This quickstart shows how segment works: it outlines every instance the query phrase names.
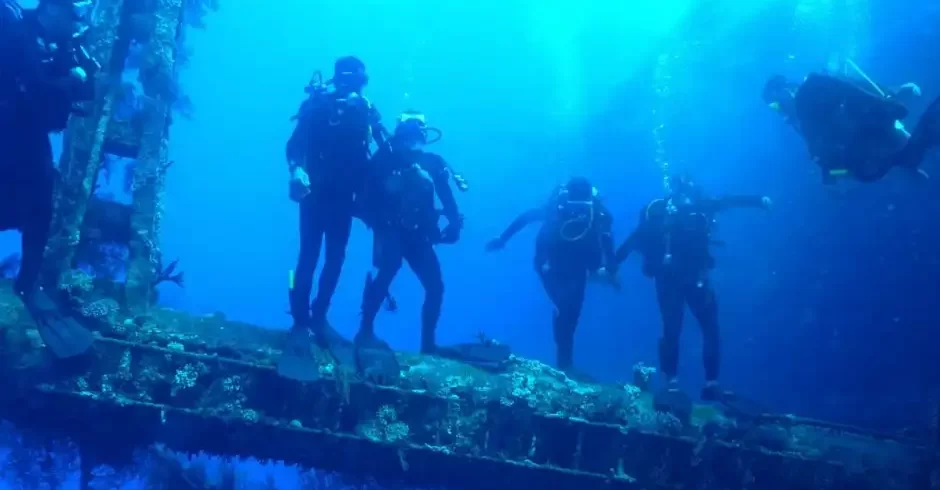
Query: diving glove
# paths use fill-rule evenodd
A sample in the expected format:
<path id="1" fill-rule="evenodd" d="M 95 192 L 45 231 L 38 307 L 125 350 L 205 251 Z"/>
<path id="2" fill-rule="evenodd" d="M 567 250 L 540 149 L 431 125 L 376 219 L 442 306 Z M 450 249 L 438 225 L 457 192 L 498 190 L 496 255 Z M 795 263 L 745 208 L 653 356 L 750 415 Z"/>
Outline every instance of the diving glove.
<path id="1" fill-rule="evenodd" d="M 304 169 L 299 166 L 293 168 L 289 185 L 289 191 L 290 199 L 296 202 L 300 202 L 311 193 L 309 176 Z"/>

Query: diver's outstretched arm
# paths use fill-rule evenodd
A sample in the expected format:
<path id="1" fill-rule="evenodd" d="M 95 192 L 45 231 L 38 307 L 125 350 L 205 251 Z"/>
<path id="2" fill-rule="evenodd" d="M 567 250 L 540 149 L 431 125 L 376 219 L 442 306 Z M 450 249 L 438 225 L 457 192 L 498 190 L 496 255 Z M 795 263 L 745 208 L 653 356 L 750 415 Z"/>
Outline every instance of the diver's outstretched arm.
<path id="1" fill-rule="evenodd" d="M 644 233 L 647 228 L 649 212 L 652 207 L 658 203 L 665 203 L 661 200 L 655 200 L 642 208 L 639 214 L 639 220 L 635 229 L 622 244 L 618 247 L 614 253 L 614 263 L 618 266 L 627 259 L 630 254 L 638 247 Z"/>
<path id="2" fill-rule="evenodd" d="M 507 228 L 507 229 L 488 245 L 487 249 L 497 249 L 501 248 L 517 233 L 529 225 L 538 221 L 544 220 L 546 216 L 546 212 L 545 208 L 535 208 L 527 211 L 518 216 Z"/>
<path id="3" fill-rule="evenodd" d="M 639 242 L 639 238 L 641 233 L 641 228 L 639 227 L 633 231 L 629 237 L 615 250 L 613 257 L 614 257 L 613 262 L 618 268 L 628 257 L 636 248 Z"/>
<path id="4" fill-rule="evenodd" d="M 767 196 L 745 195 L 733 195 L 731 196 L 726 196 L 716 199 L 711 199 L 703 200 L 698 203 L 703 209 L 701 210 L 706 214 L 715 213 L 734 208 L 749 208 L 768 209 L 771 205 L 771 201 Z"/>

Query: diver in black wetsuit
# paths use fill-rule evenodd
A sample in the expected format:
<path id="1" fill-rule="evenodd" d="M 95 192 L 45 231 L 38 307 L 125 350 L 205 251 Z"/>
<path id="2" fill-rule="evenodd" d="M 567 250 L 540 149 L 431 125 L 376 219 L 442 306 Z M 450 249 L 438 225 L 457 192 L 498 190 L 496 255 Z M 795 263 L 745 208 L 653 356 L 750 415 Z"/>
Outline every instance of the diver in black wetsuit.
<path id="1" fill-rule="evenodd" d="M 862 182 L 878 181 L 894 167 L 904 168 L 926 176 L 919 166 L 928 150 L 940 146 L 940 98 L 934 101 L 923 115 L 912 133 L 906 131 L 900 121 L 909 113 L 902 100 L 920 93 L 919 87 L 907 83 L 895 92 L 879 87 L 866 78 L 867 86 L 861 86 L 859 81 L 822 74 L 810 74 L 802 84 L 790 82 L 781 76 L 772 77 L 765 85 L 763 92 L 764 101 L 798 131 L 805 140 L 813 161 L 821 167 L 824 185 L 834 183 L 836 177 L 848 175 Z M 870 92 L 869 88 L 874 88 L 877 93 Z"/>
<path id="2" fill-rule="evenodd" d="M 555 306 L 553 321 L 554 337 L 557 349 L 557 366 L 563 370 L 571 370 L 573 366 L 573 348 L 575 332 L 583 304 L 587 282 L 591 273 L 610 278 L 616 277 L 612 232 L 612 217 L 598 196 L 597 191 L 585 178 L 576 177 L 555 191 L 548 203 L 541 207 L 527 211 L 514 220 L 502 234 L 488 243 L 486 249 L 492 251 L 503 249 L 509 239 L 529 224 L 539 221 L 543 223 L 536 240 L 534 267 L 549 297 Z"/>
<path id="3" fill-rule="evenodd" d="M 44 251 L 48 240 L 53 212 L 54 188 L 58 175 L 55 169 L 49 133 L 64 130 L 77 102 L 91 100 L 94 95 L 94 76 L 99 67 L 81 45 L 92 5 L 90 1 L 41 0 L 35 10 L 22 10 L 11 0 L 0 0 L 0 133 L 0 230 L 16 229 L 22 231 L 22 262 L 15 288 L 34 320 L 45 344 L 58 357 L 69 357 L 85 353 L 93 341 L 91 333 L 58 307 L 52 297 L 40 287 L 39 281 Z"/>
<path id="4" fill-rule="evenodd" d="M 290 290 L 290 309 L 294 322 L 291 351 L 297 351 L 298 357 L 285 359 L 296 361 L 309 357 L 308 331 L 313 333 L 317 342 L 331 352 L 338 362 L 350 361 L 343 346 L 352 345 L 327 324 L 327 310 L 338 283 L 352 226 L 355 194 L 361 190 L 364 175 L 369 164 L 370 146 L 373 140 L 382 145 L 382 132 L 378 110 L 361 94 L 368 81 L 365 65 L 358 59 L 350 56 L 336 60 L 333 79 L 327 85 L 316 75 L 307 90 L 310 96 L 303 104 L 296 118 L 297 125 L 287 144 L 286 152 L 291 178 L 290 186 L 291 198 L 300 204 L 300 251 L 293 283 Z M 301 374 L 314 366 L 308 362 L 283 362 L 280 367 L 281 374 L 293 378 L 305 378 L 316 373 Z M 310 303 L 314 274 L 324 240 L 326 255 L 315 299 Z"/>
<path id="5" fill-rule="evenodd" d="M 444 287 L 440 265 L 433 245 L 440 243 L 451 244 L 459 240 L 463 222 L 450 183 L 453 173 L 441 156 L 421 150 L 424 146 L 439 140 L 440 131 L 426 126 L 424 115 L 413 110 L 402 114 L 390 142 L 373 156 L 365 188 L 357 200 L 360 217 L 374 231 L 373 263 L 376 275 L 366 282 L 362 305 L 362 323 L 356 338 L 356 345 L 387 349 L 387 345 L 375 336 L 374 320 L 403 261 L 407 261 L 425 289 L 425 299 L 422 311 L 421 352 L 427 354 L 438 353 L 435 333 L 443 301 Z M 447 226 L 441 231 L 438 224 L 441 214 L 447 219 Z M 466 182 L 458 175 L 458 188 L 465 189 Z M 440 212 L 435 206 L 435 195 L 444 207 Z M 429 132 L 437 134 L 428 140 Z"/>
<path id="6" fill-rule="evenodd" d="M 691 405 L 678 386 L 679 339 L 682 327 L 684 309 L 686 304 L 699 323 L 703 334 L 703 353 L 706 381 L 702 394 L 704 400 L 717 400 L 729 394 L 721 391 L 718 384 L 720 355 L 718 313 L 715 292 L 709 278 L 709 272 L 715 264 L 709 250 L 711 242 L 710 232 L 716 214 L 727 209 L 741 207 L 769 209 L 771 204 L 770 198 L 757 196 L 738 196 L 713 199 L 706 198 L 692 181 L 682 176 L 674 176 L 670 181 L 671 192 L 669 197 L 652 201 L 641 210 L 639 223 L 636 229 L 616 251 L 616 264 L 622 263 L 632 251 L 638 251 L 643 257 L 643 273 L 655 281 L 658 302 L 663 324 L 663 336 L 659 344 L 660 364 L 667 381 L 667 388 L 657 396 L 657 404 L 663 408 L 675 408 L 676 404 Z"/>

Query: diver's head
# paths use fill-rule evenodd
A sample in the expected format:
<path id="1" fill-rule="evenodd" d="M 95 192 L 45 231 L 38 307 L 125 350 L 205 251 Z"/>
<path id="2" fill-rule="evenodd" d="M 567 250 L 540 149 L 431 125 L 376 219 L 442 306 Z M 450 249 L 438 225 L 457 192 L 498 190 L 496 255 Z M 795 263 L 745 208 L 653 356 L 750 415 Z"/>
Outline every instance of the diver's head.
<path id="1" fill-rule="evenodd" d="M 587 202 L 592 201 L 596 194 L 596 190 L 586 178 L 582 177 L 572 177 L 565 186 L 563 191 L 567 200 L 570 201 Z"/>
<path id="2" fill-rule="evenodd" d="M 420 150 L 425 146 L 439 140 L 441 136 L 441 132 L 435 128 L 428 127 L 426 123 L 426 116 L 419 111 L 413 110 L 408 110 L 401 113 L 394 132 L 393 141 L 397 149 L 411 150 L 414 151 Z M 429 133 L 433 134 L 429 139 Z"/>
<path id="3" fill-rule="evenodd" d="M 368 84 L 369 78 L 366 72 L 366 68 L 363 62 L 354 56 L 348 56 L 337 59 L 334 65 L 334 74 L 332 80 L 333 84 L 339 92 L 346 94 L 355 92 L 360 93 L 364 87 Z"/>
<path id="4" fill-rule="evenodd" d="M 573 177 L 561 188 L 558 205 L 558 212 L 561 225 L 559 231 L 563 239 L 567 241 L 575 241 L 584 237 L 593 226 L 595 215 L 595 202 L 598 192 L 585 177 Z"/>
<path id="5" fill-rule="evenodd" d="M 669 200 L 672 205 L 677 207 L 688 206 L 701 199 L 703 193 L 701 189 L 689 176 L 681 174 L 677 174 L 670 177 L 669 184 Z"/>
<path id="6" fill-rule="evenodd" d="M 776 111 L 780 111 L 791 105 L 795 95 L 798 85 L 789 81 L 781 75 L 777 75 L 770 78 L 765 84 L 762 95 L 764 102 L 772 109 Z"/>
<path id="7" fill-rule="evenodd" d="M 59 42 L 77 37 L 84 33 L 90 25 L 91 12 L 94 6 L 92 0 L 40 0 L 37 7 L 37 20 L 43 31 L 42 35 L 52 42 Z"/>

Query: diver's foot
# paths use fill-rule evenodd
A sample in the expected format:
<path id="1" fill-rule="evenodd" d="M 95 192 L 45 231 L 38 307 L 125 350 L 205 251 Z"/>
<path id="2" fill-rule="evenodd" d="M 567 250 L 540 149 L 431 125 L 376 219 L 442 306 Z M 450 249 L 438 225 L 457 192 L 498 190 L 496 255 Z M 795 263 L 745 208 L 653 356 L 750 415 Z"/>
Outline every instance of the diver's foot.
<path id="1" fill-rule="evenodd" d="M 684 421 L 688 420 L 691 415 L 692 409 L 692 401 L 690 397 L 681 390 L 677 380 L 670 380 L 665 387 L 658 392 L 654 397 L 654 407 L 657 411 L 669 413 Z"/>
<path id="2" fill-rule="evenodd" d="M 562 370 L 568 378 L 577 382 L 584 383 L 593 383 L 597 380 L 591 376 L 577 369 L 572 366 Z"/>
<path id="3" fill-rule="evenodd" d="M 281 377 L 303 382 L 314 381 L 320 378 L 319 365 L 312 349 L 313 345 L 313 337 L 306 325 L 295 324 L 288 333 L 286 343 L 281 357 L 277 363 L 277 372 Z"/>
<path id="4" fill-rule="evenodd" d="M 354 352 L 356 366 L 359 373 L 366 379 L 379 384 L 389 384 L 399 380 L 401 369 L 394 351 L 387 342 L 379 338 L 371 331 L 360 330 L 354 340 L 355 348 Z"/>
<path id="5" fill-rule="evenodd" d="M 730 391 L 722 390 L 720 384 L 716 381 L 708 381 L 700 394 L 703 401 L 720 402 L 734 400 L 736 397 L 734 393 Z"/>
<path id="6" fill-rule="evenodd" d="M 20 295 L 24 305 L 34 321 L 39 335 L 46 346 L 57 358 L 62 359 L 79 356 L 87 352 L 95 341 L 92 332 L 79 323 L 76 319 L 63 309 L 42 289 L 38 289 L 29 294 Z"/>
<path id="7" fill-rule="evenodd" d="M 355 351 L 353 343 L 344 337 L 325 321 L 312 329 L 317 344 L 331 355 L 337 364 L 349 367 L 355 366 Z"/>

